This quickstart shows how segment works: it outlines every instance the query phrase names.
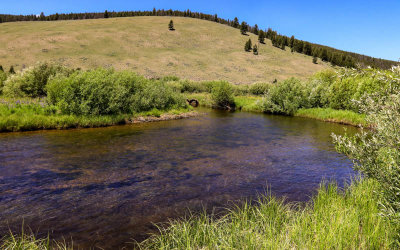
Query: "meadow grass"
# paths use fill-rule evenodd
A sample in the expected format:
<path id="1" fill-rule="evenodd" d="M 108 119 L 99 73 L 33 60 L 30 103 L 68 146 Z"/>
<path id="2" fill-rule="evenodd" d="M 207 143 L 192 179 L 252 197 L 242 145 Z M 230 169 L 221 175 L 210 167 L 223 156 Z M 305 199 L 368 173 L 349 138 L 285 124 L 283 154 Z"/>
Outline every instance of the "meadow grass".
<path id="1" fill-rule="evenodd" d="M 65 240 L 64 242 L 50 240 L 50 237 L 44 238 L 39 238 L 35 237 L 35 235 L 32 231 L 25 233 L 22 229 L 22 233 L 18 235 L 13 234 L 12 232 L 8 235 L 0 239 L 0 249 L 11 250 L 49 250 L 53 249 L 62 250 L 73 250 L 73 243 L 68 245 Z"/>
<path id="2" fill-rule="evenodd" d="M 18 70 L 25 66 L 32 66 L 38 61 L 45 61 L 58 62 L 71 68 L 93 69 L 99 67 L 112 67 L 118 70 L 131 70 L 147 77 L 154 78 L 170 75 L 175 75 L 183 79 L 200 80 L 226 80 L 233 83 L 251 83 L 261 81 L 271 82 L 275 79 L 282 80 L 291 77 L 305 79 L 314 73 L 330 66 L 326 62 L 312 63 L 312 57 L 297 53 L 291 53 L 289 48 L 283 50 L 273 47 L 270 40 L 266 40 L 266 44 L 258 44 L 259 50 L 258 56 L 245 52 L 243 48 L 246 41 L 251 38 L 253 43 L 257 43 L 257 36 L 251 33 L 247 36 L 241 35 L 239 30 L 222 24 L 198 19 L 179 17 L 132 17 L 105 19 L 38 22 L 26 22 L 0 23 L 0 62 L 6 70 L 12 65 Z M 176 31 L 168 31 L 168 22 L 173 19 Z"/>
<path id="3" fill-rule="evenodd" d="M 349 110 L 337 110 L 329 108 L 312 108 L 308 109 L 299 109 L 293 116 L 303 117 L 320 120 L 327 122 L 331 122 L 360 127 L 361 126 L 368 127 L 369 125 L 366 121 L 366 115 L 362 114 Z M 234 98 L 237 108 L 243 111 L 252 112 L 263 112 L 260 102 L 263 98 L 260 96 L 235 96 Z M 196 93 L 192 94 L 186 94 L 185 96 L 190 99 L 197 99 L 201 106 L 208 107 L 212 107 L 212 99 L 210 93 Z"/>
<path id="4" fill-rule="evenodd" d="M 257 103 L 263 98 L 259 96 L 234 96 L 234 100 L 236 105 L 236 108 L 243 111 L 254 112 L 262 112 L 262 108 Z M 211 108 L 213 105 L 213 101 L 210 93 L 184 93 L 185 97 L 188 99 L 197 99 L 199 102 L 200 106 Z"/>
<path id="5" fill-rule="evenodd" d="M 172 221 L 167 225 L 159 227 L 159 232 L 138 245 L 143 249 L 391 249 L 396 247 L 396 229 L 386 218 L 378 216 L 380 211 L 379 204 L 380 198 L 377 192 L 379 185 L 376 181 L 367 179 L 357 181 L 344 190 L 340 190 L 335 184 L 321 184 L 317 195 L 309 202 L 303 205 L 286 203 L 282 200 L 269 196 L 260 199 L 257 204 L 246 203 L 228 211 L 227 215 L 220 217 L 206 214 L 194 215 L 185 219 Z"/>
<path id="6" fill-rule="evenodd" d="M 337 110 L 329 108 L 311 108 L 309 109 L 299 109 L 295 114 L 295 116 L 304 117 L 309 118 L 316 119 L 328 122 L 332 122 L 344 124 L 351 125 L 359 127 L 361 126 L 366 127 L 370 125 L 366 121 L 366 115 L 364 114 L 357 113 L 353 111 L 349 110 Z"/>
<path id="7" fill-rule="evenodd" d="M 88 128 L 91 127 L 101 127 L 131 123 L 135 119 L 139 117 L 159 117 L 163 115 L 178 115 L 194 110 L 190 107 L 186 108 L 162 110 L 154 109 L 149 111 L 130 114 L 110 115 L 101 115 L 97 116 L 91 115 L 82 116 L 74 115 L 64 115 L 59 113 L 56 107 L 46 106 L 42 104 L 34 103 L 30 103 L 25 103 L 11 104 L 0 104 L 0 132 L 7 132 L 28 131 L 50 129 Z"/>

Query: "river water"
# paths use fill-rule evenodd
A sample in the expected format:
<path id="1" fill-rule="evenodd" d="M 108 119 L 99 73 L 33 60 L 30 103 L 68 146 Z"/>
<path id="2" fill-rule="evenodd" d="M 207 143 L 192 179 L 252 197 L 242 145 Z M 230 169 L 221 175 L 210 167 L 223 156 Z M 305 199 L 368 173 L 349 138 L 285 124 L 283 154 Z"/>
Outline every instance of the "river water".
<path id="1" fill-rule="evenodd" d="M 153 223 L 165 222 L 183 215 L 188 211 L 211 210 L 229 206 L 239 201 L 250 200 L 269 191 L 278 196 L 285 196 L 288 201 L 307 201 L 316 190 L 322 180 L 336 180 L 342 187 L 354 174 L 349 160 L 335 152 L 330 136 L 332 132 L 339 134 L 356 132 L 355 128 L 303 118 L 267 115 L 241 112 L 230 112 L 206 110 L 208 115 L 181 120 L 101 128 L 0 134 L 0 235 L 6 235 L 10 229 L 19 232 L 24 224 L 40 236 L 50 236 L 57 239 L 73 240 L 75 245 L 85 248 L 120 248 L 136 240 L 140 241 L 152 232 L 156 232 Z"/>

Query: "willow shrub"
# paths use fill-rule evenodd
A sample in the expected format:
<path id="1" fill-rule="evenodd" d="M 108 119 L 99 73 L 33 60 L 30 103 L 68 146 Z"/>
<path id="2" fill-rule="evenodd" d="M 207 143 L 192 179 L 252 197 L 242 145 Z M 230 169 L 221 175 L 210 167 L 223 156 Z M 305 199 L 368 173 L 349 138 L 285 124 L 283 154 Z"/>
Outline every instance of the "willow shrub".
<path id="1" fill-rule="evenodd" d="M 333 135 L 337 150 L 347 155 L 354 163 L 354 167 L 366 176 L 377 180 L 382 186 L 383 193 L 385 198 L 384 209 L 385 214 L 390 217 L 400 226 L 400 132 L 399 128 L 400 120 L 400 91 L 396 94 L 381 95 L 379 99 L 374 96 L 368 97 L 361 106 L 362 110 L 367 114 L 367 122 L 374 125 L 373 129 L 369 130 L 363 130 L 354 136 L 341 136 Z"/>
<path id="2" fill-rule="evenodd" d="M 300 80 L 293 78 L 280 82 L 273 84 L 267 93 L 262 100 L 261 104 L 263 111 L 268 113 L 279 114 L 294 115 L 299 108 L 308 108 L 309 106 L 307 92 L 304 84 Z"/>
<path id="3" fill-rule="evenodd" d="M 313 75 L 310 79 L 306 84 L 306 95 L 308 95 L 309 106 L 315 108 L 319 107 L 324 108 L 329 107 L 330 103 L 330 86 L 337 80 L 338 76 L 336 72 L 332 70 L 324 70 Z"/>
<path id="4" fill-rule="evenodd" d="M 6 96 L 13 97 L 37 97 L 46 96 L 46 86 L 50 78 L 58 74 L 61 75 L 68 75 L 74 71 L 59 65 L 46 63 L 40 63 L 32 67 L 29 68 L 10 76 L 4 83 L 3 91 Z"/>
<path id="5" fill-rule="evenodd" d="M 99 69 L 82 72 L 76 72 L 68 76 L 58 76 L 50 80 L 47 88 L 48 100 L 50 104 L 55 105 L 60 108 L 61 112 L 65 114 L 86 115 L 103 115 L 122 114 L 146 111 L 154 109 L 163 109 L 185 107 L 186 103 L 181 95 L 172 89 L 173 88 L 162 81 L 148 80 L 129 71 L 117 72 L 113 70 Z"/>
<path id="6" fill-rule="evenodd" d="M 349 69 L 342 69 L 338 71 L 336 79 L 332 82 L 327 90 L 329 94 L 328 98 L 329 100 L 329 107 L 336 109 L 346 109 L 355 111 L 359 111 L 359 107 L 357 106 L 355 101 L 359 101 L 366 95 L 377 93 L 385 93 L 385 91 L 393 85 L 400 85 L 400 75 L 397 69 L 393 68 L 392 70 L 387 70 L 365 69 L 361 70 Z"/>
<path id="7" fill-rule="evenodd" d="M 213 105 L 218 108 L 235 108 L 234 94 L 234 90 L 233 86 L 229 83 L 224 81 L 219 81 L 221 82 L 215 82 L 214 86 L 212 87 L 211 94 Z"/>
<path id="8" fill-rule="evenodd" d="M 260 82 L 258 83 L 254 83 L 250 85 L 249 84 L 249 88 L 248 92 L 253 95 L 265 95 L 273 85 L 274 84 L 268 83 Z"/>

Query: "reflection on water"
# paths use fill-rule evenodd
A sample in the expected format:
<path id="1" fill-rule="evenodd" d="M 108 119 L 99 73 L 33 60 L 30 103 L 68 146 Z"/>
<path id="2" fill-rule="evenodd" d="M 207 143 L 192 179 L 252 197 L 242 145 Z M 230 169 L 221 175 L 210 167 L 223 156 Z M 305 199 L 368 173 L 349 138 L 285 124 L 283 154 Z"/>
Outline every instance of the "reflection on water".
<path id="1" fill-rule="evenodd" d="M 151 223 L 162 222 L 180 215 L 188 208 L 195 210 L 223 206 L 230 202 L 257 196 L 269 187 L 273 194 L 286 197 L 292 201 L 306 201 L 315 191 L 322 179 L 336 179 L 341 185 L 353 175 L 350 161 L 334 151 L 330 136 L 331 132 L 344 133 L 344 126 L 295 117 L 270 116 L 252 113 L 207 111 L 207 116 L 175 121 L 92 129 L 0 134 L 0 234 L 5 234 L 10 229 L 17 230 L 21 228 L 22 221 L 34 231 L 46 236 L 48 231 L 55 238 L 72 236 L 75 243 L 85 247 L 101 246 L 109 248 L 122 247 L 123 243 L 142 239 L 155 228 Z M 347 128 L 347 133 L 353 133 L 355 128 Z"/>

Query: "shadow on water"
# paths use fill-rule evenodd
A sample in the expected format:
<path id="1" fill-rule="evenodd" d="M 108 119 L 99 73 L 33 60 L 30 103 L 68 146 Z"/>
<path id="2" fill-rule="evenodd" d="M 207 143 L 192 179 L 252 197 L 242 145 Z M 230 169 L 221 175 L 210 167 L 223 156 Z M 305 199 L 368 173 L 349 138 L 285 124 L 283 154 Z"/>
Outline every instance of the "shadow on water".
<path id="1" fill-rule="evenodd" d="M 93 129 L 0 134 L 0 234 L 6 234 L 10 227 L 13 231 L 20 229 L 22 222 L 46 236 L 49 231 L 54 238 L 72 237 L 75 243 L 87 248 L 97 246 L 115 248 L 123 246 L 125 242 L 144 239 L 149 232 L 155 232 L 152 223 L 163 222 L 182 215 L 186 208 L 194 210 L 225 206 L 230 202 L 253 198 L 269 188 L 274 195 L 285 196 L 291 201 L 306 201 L 315 191 L 322 179 L 334 179 L 342 186 L 354 174 L 349 160 L 335 152 L 330 136 L 331 132 L 344 134 L 344 126 L 302 118 L 264 115 L 241 112 L 233 113 L 207 110 L 208 115 L 184 120 Z M 355 129 L 348 126 L 347 133 L 354 133 Z"/>

